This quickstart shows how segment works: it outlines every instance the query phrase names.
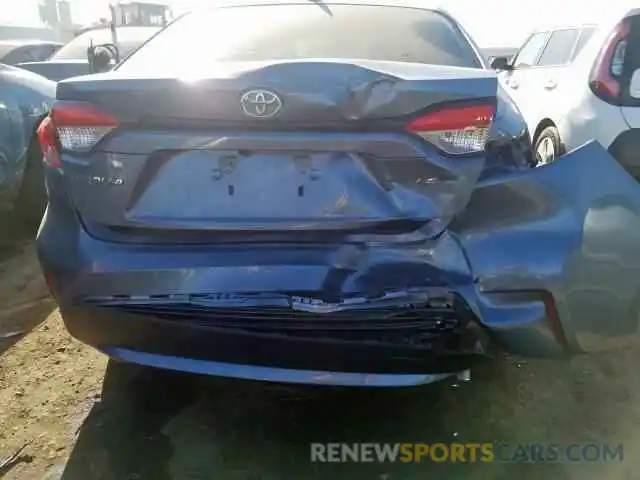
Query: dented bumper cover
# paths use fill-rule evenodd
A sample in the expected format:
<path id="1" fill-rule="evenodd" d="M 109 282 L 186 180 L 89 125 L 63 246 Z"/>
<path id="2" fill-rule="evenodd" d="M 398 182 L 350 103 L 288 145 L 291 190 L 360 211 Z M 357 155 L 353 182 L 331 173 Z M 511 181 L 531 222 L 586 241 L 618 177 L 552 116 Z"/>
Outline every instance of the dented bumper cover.
<path id="1" fill-rule="evenodd" d="M 390 386 L 426 383 L 463 370 L 489 357 L 489 344 L 496 343 L 520 355 L 549 356 L 614 348 L 637 339 L 640 275 L 640 190 L 636 182 L 597 143 L 590 143 L 548 166 L 478 182 L 465 209 L 440 234 L 352 235 L 338 242 L 257 244 L 248 241 L 224 245 L 149 245 L 106 242 L 90 236 L 75 216 L 61 208 L 49 208 L 38 235 L 38 253 L 44 270 L 71 334 L 117 358 L 158 367 L 243 378 L 307 383 Z M 412 317 L 383 317 L 388 310 L 410 312 L 435 300 L 438 314 L 424 313 L 422 319 L 429 324 L 429 335 L 417 334 L 426 326 Z M 306 336 L 286 331 L 286 311 L 309 315 Z M 437 322 L 447 318 L 441 310 L 449 308 L 460 322 L 441 335 L 432 335 Z M 365 336 L 338 336 L 332 318 L 345 322 L 341 334 L 358 332 Z M 245 323 L 265 308 L 276 312 L 270 317 L 256 317 L 253 326 Z M 225 309 L 230 315 L 210 317 L 211 310 Z M 387 337 L 390 331 L 397 333 L 400 324 L 410 333 Z M 268 330 L 252 330 L 258 321 Z M 367 337 L 373 329 L 384 334 Z"/>

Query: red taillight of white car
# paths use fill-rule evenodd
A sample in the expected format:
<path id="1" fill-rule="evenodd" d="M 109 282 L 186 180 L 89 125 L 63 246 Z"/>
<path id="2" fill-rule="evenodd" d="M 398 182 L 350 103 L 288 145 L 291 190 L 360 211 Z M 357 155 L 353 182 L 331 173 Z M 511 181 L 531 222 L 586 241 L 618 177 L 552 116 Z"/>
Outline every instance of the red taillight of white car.
<path id="1" fill-rule="evenodd" d="M 54 168 L 60 168 L 60 150 L 79 153 L 90 151 L 96 144 L 110 132 L 119 126 L 119 121 L 114 117 L 101 111 L 90 104 L 61 102 L 54 105 L 49 115 L 41 124 L 38 130 L 38 137 L 43 153 L 45 163 Z"/>
<path id="2" fill-rule="evenodd" d="M 405 128 L 411 133 L 419 136 L 436 146 L 447 154 L 458 155 L 482 152 L 486 144 L 495 112 L 495 105 L 474 105 L 472 106 L 459 106 L 445 107 L 429 113 L 410 122 Z"/>
<path id="3" fill-rule="evenodd" d="M 631 26 L 629 21 L 623 21 L 615 27 L 603 45 L 596 59 L 591 73 L 589 85 L 595 95 L 604 100 L 611 103 L 616 103 L 620 97 L 621 91 L 620 79 L 623 73 L 625 55 L 628 37 L 631 31 Z"/>

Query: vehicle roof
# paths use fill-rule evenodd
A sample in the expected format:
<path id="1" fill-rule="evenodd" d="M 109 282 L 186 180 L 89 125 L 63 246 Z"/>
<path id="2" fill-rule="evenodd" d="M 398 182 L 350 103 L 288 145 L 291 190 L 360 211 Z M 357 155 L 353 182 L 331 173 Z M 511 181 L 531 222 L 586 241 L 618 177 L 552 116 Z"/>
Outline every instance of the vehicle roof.
<path id="1" fill-rule="evenodd" d="M 136 31 L 142 32 L 146 32 L 154 30 L 158 30 L 162 27 L 158 26 L 154 26 L 124 25 L 118 25 L 115 27 L 116 31 L 122 31 L 124 30 L 136 33 Z M 82 33 L 92 32 L 111 31 L 110 27 L 106 26 L 98 26 L 94 27 L 88 26 L 83 29 Z"/>
<path id="2" fill-rule="evenodd" d="M 540 27 L 535 29 L 530 32 L 533 33 L 539 33 L 550 32 L 559 30 L 563 30 L 580 29 L 590 27 L 596 27 L 600 24 L 591 22 L 589 23 L 573 24 L 563 24 L 551 25 L 547 27 Z"/>
<path id="3" fill-rule="evenodd" d="M 201 8 L 196 10 L 209 10 L 219 8 L 240 7 L 245 6 L 294 5 L 315 4 L 320 7 L 323 5 L 347 5 L 380 6 L 406 8 L 435 11 L 445 16 L 451 21 L 462 27 L 457 20 L 446 8 L 442 8 L 441 2 L 434 0 L 217 0 L 214 4 L 210 4 Z M 482 57 L 481 52 L 476 52 Z"/>
<path id="4" fill-rule="evenodd" d="M 320 7 L 323 5 L 347 5 L 380 6 L 407 8 L 435 11 L 447 16 L 450 20 L 457 24 L 456 17 L 440 6 L 440 2 L 433 0 L 218 0 L 212 5 L 208 5 L 195 10 L 197 11 L 202 10 L 206 11 L 210 9 L 250 6 L 289 5 L 296 5 L 315 4 Z"/>
<path id="5" fill-rule="evenodd" d="M 117 3 L 121 5 L 137 4 L 146 5 L 159 6 L 163 6 L 167 7 L 169 6 L 165 3 L 161 1 L 149 0 L 121 0 Z"/>
<path id="6" fill-rule="evenodd" d="M 96 45 L 108 43 L 112 42 L 111 32 L 110 28 L 101 27 L 89 29 L 80 33 L 57 51 L 54 55 L 51 60 L 60 59 L 68 60 L 76 58 L 79 59 L 86 59 L 86 50 L 92 43 Z M 153 26 L 124 26 L 116 28 L 117 39 L 120 47 L 126 50 L 127 45 L 130 47 L 135 48 L 151 37 L 161 29 L 161 27 Z"/>
<path id="7" fill-rule="evenodd" d="M 27 39 L 2 39 L 0 42 L 0 46 L 17 46 L 15 47 L 30 45 L 64 45 L 60 42 L 47 40 Z"/>
<path id="8" fill-rule="evenodd" d="M 270 5 L 304 4 L 331 5 L 360 5 L 383 6 L 398 7 L 415 8 L 427 10 L 442 10 L 439 6 L 440 2 L 429 0 L 218 0 L 213 4 L 204 8 L 213 8 L 239 6 Z"/>
<path id="9" fill-rule="evenodd" d="M 162 28 L 158 26 L 134 26 L 129 25 L 125 26 L 117 26 L 115 29 L 120 41 L 127 41 L 136 40 L 140 38 L 144 39 L 150 37 Z M 111 29 L 108 27 L 100 27 L 96 28 L 88 28 L 80 32 L 72 39 L 68 43 L 74 42 L 79 38 L 90 38 L 94 39 L 94 43 L 108 43 L 111 33 Z"/>
<path id="10" fill-rule="evenodd" d="M 624 5 L 609 9 L 605 12 L 601 12 L 593 13 L 594 18 L 585 19 L 584 21 L 572 23 L 550 23 L 532 30 L 532 33 L 548 32 L 552 31 L 568 29 L 577 29 L 591 27 L 598 27 L 602 25 L 607 25 L 612 22 L 618 23 L 617 21 L 630 16 L 640 15 L 640 8 Z"/>

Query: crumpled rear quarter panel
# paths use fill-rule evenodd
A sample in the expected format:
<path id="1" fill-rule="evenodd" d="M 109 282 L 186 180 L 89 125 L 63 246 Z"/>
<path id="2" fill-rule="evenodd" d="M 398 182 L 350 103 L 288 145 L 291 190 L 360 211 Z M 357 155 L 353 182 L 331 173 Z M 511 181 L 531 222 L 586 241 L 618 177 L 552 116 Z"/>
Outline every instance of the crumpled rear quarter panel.
<path id="1" fill-rule="evenodd" d="M 548 165 L 482 185 L 475 190 L 468 207 L 451 227 L 458 235 L 470 262 L 479 296 L 477 307 L 482 320 L 512 349 L 521 353 L 541 354 L 552 331 L 538 328 L 503 329 L 514 321 L 514 314 L 535 315 L 535 305 L 525 301 L 530 292 L 546 291 L 552 294 L 569 350 L 590 351 L 615 348 L 638 340 L 638 316 L 640 249 L 640 187 L 598 143 L 591 142 Z M 539 314 L 545 315 L 538 302 Z M 505 316 L 497 314 L 503 307 Z"/>

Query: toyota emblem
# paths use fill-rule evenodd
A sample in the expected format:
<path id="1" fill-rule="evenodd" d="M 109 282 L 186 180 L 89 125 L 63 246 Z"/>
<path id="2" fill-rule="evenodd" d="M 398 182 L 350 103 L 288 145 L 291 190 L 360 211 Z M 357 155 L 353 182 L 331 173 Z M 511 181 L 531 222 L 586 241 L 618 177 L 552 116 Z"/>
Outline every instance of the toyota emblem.
<path id="1" fill-rule="evenodd" d="M 245 114 L 252 117 L 263 118 L 273 117 L 279 112 L 282 106 L 282 101 L 278 95 L 268 90 L 250 90 L 243 94 L 241 98 L 241 105 Z"/>

